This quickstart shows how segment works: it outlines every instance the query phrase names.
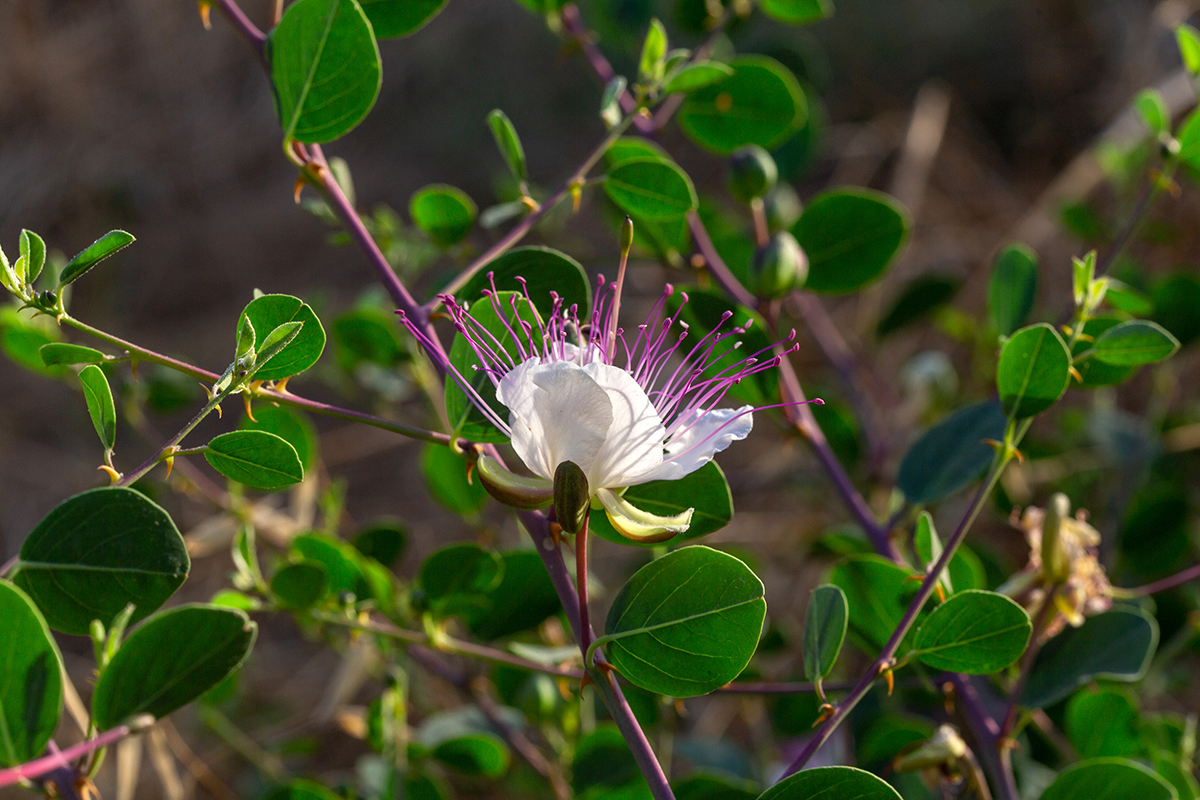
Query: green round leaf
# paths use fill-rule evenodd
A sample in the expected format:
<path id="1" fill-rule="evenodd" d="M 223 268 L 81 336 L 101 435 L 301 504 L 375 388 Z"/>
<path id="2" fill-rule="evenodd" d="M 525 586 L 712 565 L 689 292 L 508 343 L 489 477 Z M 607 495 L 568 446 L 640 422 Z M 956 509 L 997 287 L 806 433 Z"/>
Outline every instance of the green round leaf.
<path id="1" fill-rule="evenodd" d="M 106 626 L 131 602 L 137 607 L 130 623 L 144 618 L 162 605 L 185 580 L 191 565 L 182 537 L 167 512 L 140 493 L 125 487 L 104 487 L 84 492 L 61 503 L 35 527 L 23 544 L 13 580 L 36 602 L 51 628 L 72 635 L 87 635 L 91 620 L 98 619 Z"/>
<path id="2" fill-rule="evenodd" d="M 706 694 L 735 679 L 744 669 L 756 649 L 766 611 L 763 584 L 745 564 L 733 556 L 702 546 L 690 546 L 673 552 L 640 569 L 622 588 L 611 605 L 605 627 L 605 652 L 610 662 L 633 684 L 652 692 L 681 698 Z"/>
<path id="3" fill-rule="evenodd" d="M 997 371 L 997 385 L 1004 411 L 1018 419 L 1033 416 L 1049 408 L 1064 394 L 1069 384 L 1071 360 L 1067 347 L 1053 327 L 1046 323 L 1040 323 L 1019 330 L 1005 343 L 1000 355 Z"/>
<path id="4" fill-rule="evenodd" d="M 406 357 L 406 351 L 400 338 L 395 315 L 375 307 L 361 307 L 352 310 L 335 319 L 332 325 L 332 333 L 338 366 L 352 372 L 361 362 L 369 362 L 385 368 L 393 368 Z"/>
<path id="5" fill-rule="evenodd" d="M 1029 616 L 1021 606 L 1005 596 L 990 592 L 973 590 L 956 593 L 935 609 L 917 632 L 913 643 L 921 662 L 936 669 L 973 674 L 990 674 L 1003 669 L 1018 659 L 1025 650 L 1032 628 Z"/>
<path id="6" fill-rule="evenodd" d="M 292 551 L 305 560 L 317 561 L 325 567 L 330 589 L 333 593 L 356 592 L 363 580 L 360 554 L 352 545 L 337 538 L 322 534 L 310 533 L 296 537 L 292 542 Z"/>
<path id="7" fill-rule="evenodd" d="M 1077 763 L 1062 771 L 1041 796 L 1040 800 L 1143 800 L 1175 800 L 1176 792 L 1168 782 L 1137 762 L 1116 758 L 1098 758 Z"/>
<path id="8" fill-rule="evenodd" d="M 475 599 L 465 611 L 465 622 L 472 635 L 482 640 L 491 640 L 508 636 L 534 628 L 561 609 L 561 604 L 553 584 L 538 554 L 530 550 L 519 550 L 502 553 L 503 569 L 500 583 Z"/>
<path id="9" fill-rule="evenodd" d="M 1078 692 L 1069 700 L 1064 717 L 1064 731 L 1082 758 L 1107 757 L 1137 757 L 1142 749 L 1137 730 L 1138 712 L 1132 701 L 1122 691 L 1107 690 Z"/>
<path id="10" fill-rule="evenodd" d="M 282 324 L 293 321 L 303 322 L 303 326 L 297 335 L 279 352 L 255 373 L 255 379 L 264 381 L 279 380 L 290 377 L 306 370 L 315 364 L 322 354 L 326 340 L 324 329 L 310 306 L 296 297 L 280 294 L 271 294 L 258 297 L 246 306 L 239 318 L 239 330 L 242 317 L 248 317 L 262 340 Z"/>
<path id="11" fill-rule="evenodd" d="M 477 304 L 485 290 L 491 290 L 493 281 L 498 292 L 528 292 L 528 296 L 543 319 L 549 317 L 552 310 L 552 291 L 562 297 L 564 309 L 576 304 L 583 318 L 590 313 L 592 302 L 591 284 L 584 269 L 577 260 L 552 248 L 537 246 L 527 246 L 513 249 L 492 260 L 471 279 L 456 295 L 459 300 Z M 524 279 L 524 288 L 518 279 Z"/>
<path id="12" fill-rule="evenodd" d="M 811 201 L 791 231 L 809 258 L 809 274 L 804 288 L 821 293 L 845 293 L 857 290 L 877 279 L 895 258 L 912 225 L 907 213 L 895 199 L 885 194 L 865 189 L 838 189 L 822 193 Z"/>
<path id="13" fill-rule="evenodd" d="M 57 365 L 82 364 L 99 364 L 103 362 L 105 357 L 101 351 L 89 347 L 65 343 L 49 343 L 41 346 L 38 351 L 44 364 L 48 366 Z"/>
<path id="14" fill-rule="evenodd" d="M 803 654 L 805 677 L 812 682 L 828 675 L 835 663 L 845 638 L 848 621 L 848 608 L 846 596 L 839 587 L 831 585 L 822 585 L 813 590 L 806 613 L 803 640 Z"/>
<path id="15" fill-rule="evenodd" d="M 959 491 L 980 478 L 993 458 L 995 450 L 983 440 L 1002 441 L 1007 420 L 1000 405 L 992 401 L 960 408 L 925 432 L 910 449 L 902 461 L 897 478 L 897 486 L 912 503 L 920 505 L 934 503 Z"/>
<path id="16" fill-rule="evenodd" d="M 993 265 L 989 280 L 987 294 L 987 305 L 992 326 L 1000 335 L 1009 336 L 1020 327 L 1032 309 L 1036 297 L 1038 264 L 1036 253 L 1024 244 L 1017 243 L 1008 246 L 998 255 Z"/>
<path id="17" fill-rule="evenodd" d="M 853 640 L 868 652 L 878 652 L 886 643 L 902 619 L 910 601 L 917 591 L 920 583 L 908 580 L 912 573 L 881 557 L 874 555 L 864 555 L 849 558 L 831 570 L 828 582 L 842 589 L 848 601 L 849 617 L 848 630 Z M 913 635 L 911 630 L 904 641 L 909 642 Z"/>
<path id="18" fill-rule="evenodd" d="M 686 66 L 673 75 L 667 82 L 664 88 L 664 93 L 668 94 L 681 93 L 688 93 L 722 80 L 733 74 L 733 69 L 725 64 L 714 61 L 700 61 Z"/>
<path id="19" fill-rule="evenodd" d="M 956 279 L 943 275 L 927 274 L 918 277 L 907 283 L 888 310 L 876 325 L 876 336 L 882 338 L 893 332 L 930 316 L 934 311 L 950 302 L 959 289 L 959 283 Z"/>
<path id="20" fill-rule="evenodd" d="M 1158 641 L 1158 626 L 1154 618 L 1141 610 L 1122 607 L 1088 618 L 1080 628 L 1069 628 L 1049 641 L 1039 653 L 1021 699 L 1022 705 L 1032 708 L 1042 708 L 1065 698 L 1076 689 L 1097 678 L 1126 682 L 1140 681 L 1148 667 Z"/>
<path id="21" fill-rule="evenodd" d="M 282 438 L 294 448 L 304 470 L 310 470 L 315 464 L 318 444 L 316 431 L 311 422 L 303 413 L 287 407 L 264 403 L 254 408 L 255 420 L 244 416 L 239 425 L 240 430 L 266 432 Z"/>
<path id="22" fill-rule="evenodd" d="M 722 155 L 727 155 L 739 147 L 754 143 L 770 151 L 782 144 L 799 130 L 805 121 L 807 111 L 803 93 L 794 75 L 779 62 L 764 56 L 744 56 L 731 60 L 728 65 L 735 71 L 732 76 L 694 91 L 684 102 L 677 115 L 678 124 L 685 134 L 701 147 Z"/>
<path id="23" fill-rule="evenodd" d="M 114 230 L 106 234 L 73 258 L 64 266 L 59 278 L 59 287 L 65 286 L 76 280 L 102 260 L 110 256 L 132 243 L 136 239 L 130 234 L 121 230 Z"/>
<path id="24" fill-rule="evenodd" d="M 1105 363 L 1094 357 L 1076 363 L 1076 367 L 1082 378 L 1079 384 L 1080 388 L 1091 388 L 1121 384 L 1127 380 L 1139 370 L 1137 366 L 1117 366 Z M 1083 334 L 1092 338 L 1089 340 L 1079 339 L 1072 348 L 1072 357 L 1076 358 L 1091 349 L 1095 341 L 1106 331 L 1120 324 L 1122 320 L 1113 316 L 1102 316 L 1089 319 L 1084 325 Z"/>
<path id="25" fill-rule="evenodd" d="M 281 488 L 300 482 L 304 475 L 304 470 L 296 450 L 289 442 L 275 434 L 256 430 L 240 430 L 219 435 L 210 441 L 204 454 L 209 464 L 226 478 L 257 488 L 269 490 Z"/>
<path id="26" fill-rule="evenodd" d="M 379 39 L 402 37 L 415 32 L 434 18 L 446 5 L 447 0 L 360 0 L 361 6 L 372 26 L 375 36 Z"/>
<path id="27" fill-rule="evenodd" d="M 623 136 L 616 140 L 605 153 L 605 161 L 610 168 L 629 160 L 651 158 L 666 161 L 673 161 L 666 151 L 655 142 L 644 138 L 632 136 Z"/>
<path id="28" fill-rule="evenodd" d="M 629 487 L 622 496 L 639 509 L 660 516 L 674 516 L 694 507 L 691 524 L 686 532 L 671 539 L 671 544 L 676 545 L 710 534 L 726 526 L 732 518 L 733 512 L 732 496 L 724 473 L 715 462 L 711 462 L 678 480 L 670 481 L 655 481 Z M 624 537 L 614 529 L 603 510 L 592 510 L 589 519 L 589 530 L 604 539 L 617 544 L 645 547 L 653 547 L 662 545 L 638 543 Z"/>
<path id="29" fill-rule="evenodd" d="M 79 378 L 85 397 L 87 407 L 96 431 L 107 451 L 114 447 L 116 431 L 116 412 L 112 393 L 103 371 L 97 365 L 89 364 L 80 372 Z"/>
<path id="30" fill-rule="evenodd" d="M 278 113 L 285 139 L 311 143 L 324 143 L 340 137 L 355 127 L 368 113 L 376 100 L 381 84 L 381 60 L 371 25 L 357 0 L 299 0 L 288 8 L 268 39 L 268 54 Z"/>
<path id="31" fill-rule="evenodd" d="M 299 610 L 310 608 L 325 596 L 328 590 L 328 579 L 325 567 L 320 561 L 306 560 L 300 562 L 284 565 L 271 577 L 270 588 L 271 592 L 283 606 L 290 609 Z"/>
<path id="32" fill-rule="evenodd" d="M 1200 280 L 1190 273 L 1180 273 L 1171 276 L 1156 286 L 1153 292 L 1154 312 L 1154 319 L 1185 345 L 1200 337 Z"/>
<path id="33" fill-rule="evenodd" d="M 807 769 L 791 775 L 770 788 L 760 796 L 758 800 L 813 800 L 817 798 L 836 798 L 848 800 L 900 800 L 900 795 L 886 782 L 872 774 L 856 768 L 840 766 Z"/>
<path id="34" fill-rule="evenodd" d="M 1094 342 L 1095 358 L 1104 363 L 1117 366 L 1135 366 L 1153 363 L 1165 359 L 1179 349 L 1181 343 L 1158 323 L 1143 320 L 1134 320 L 1121 323 L 1104 331 Z"/>
<path id="35" fill-rule="evenodd" d="M 807 24 L 831 16 L 834 12 L 834 7 L 831 0 L 760 0 L 759 6 L 766 15 L 780 22 L 795 24 Z"/>
<path id="36" fill-rule="evenodd" d="M 511 756 L 505 743 L 496 735 L 483 733 L 459 737 L 441 742 L 432 751 L 433 758 L 463 774 L 499 778 L 507 772 Z"/>
<path id="37" fill-rule="evenodd" d="M 353 538 L 353 546 L 362 554 L 377 561 L 386 566 L 390 566 L 396 561 L 407 546 L 409 535 L 407 530 L 399 520 L 384 518 L 369 525 L 358 531 Z"/>
<path id="38" fill-rule="evenodd" d="M 150 714 L 160 719 L 194 700 L 218 684 L 242 664 L 251 651 L 258 628 L 243 611 L 199 604 L 189 604 L 158 613 L 132 632 L 100 675 L 92 699 L 93 719 L 101 730 L 111 728 L 138 714 Z"/>
<path id="39" fill-rule="evenodd" d="M 469 517 L 475 516 L 487 502 L 489 496 L 478 478 L 469 483 L 467 476 L 467 464 L 464 458 L 443 445 L 430 443 L 423 448 L 420 465 L 422 474 L 433 496 L 447 508 L 455 513 Z"/>
<path id="40" fill-rule="evenodd" d="M 62 710 L 63 696 L 61 673 L 61 655 L 45 621 L 28 595 L 9 582 L 0 580 L 0 734 L 0 767 L 12 767 L 40 756 L 57 727 Z"/>
<path id="41" fill-rule="evenodd" d="M 498 554 L 473 543 L 460 543 L 441 548 L 429 556 L 421 566 L 419 581 L 430 604 L 444 604 L 467 596 L 484 594 L 496 587 L 501 581 L 504 565 Z"/>
<path id="42" fill-rule="evenodd" d="M 653 221 L 680 219 L 698 206 L 698 199 L 690 178 L 674 163 L 654 158 L 643 157 L 622 161 L 610 170 L 604 182 L 605 191 L 612 200 L 626 212 Z"/>
<path id="43" fill-rule="evenodd" d="M 434 184 L 422 188 L 413 195 L 410 202 L 410 214 L 415 224 L 430 236 L 437 245 L 448 247 L 461 241 L 471 229 L 477 215 L 477 207 L 470 197 L 455 187 L 442 184 Z"/>

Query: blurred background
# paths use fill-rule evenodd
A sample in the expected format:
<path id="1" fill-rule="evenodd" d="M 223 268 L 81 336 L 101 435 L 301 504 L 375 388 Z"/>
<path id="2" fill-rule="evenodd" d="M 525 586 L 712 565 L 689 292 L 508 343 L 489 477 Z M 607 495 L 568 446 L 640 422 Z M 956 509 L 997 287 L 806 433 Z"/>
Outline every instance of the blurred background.
<path id="1" fill-rule="evenodd" d="M 781 25 L 756 14 L 728 32 L 737 51 L 768 53 L 792 68 L 816 102 L 812 124 L 777 159 L 802 200 L 828 185 L 865 185 L 895 194 L 912 212 L 915 232 L 886 281 L 860 296 L 826 304 L 840 329 L 869 366 L 870 381 L 888 408 L 883 458 L 868 458 L 848 401 L 821 418 L 864 486 L 871 475 L 891 477 L 908 444 L 947 405 L 915 398 L 922 379 L 960 404 L 980 391 L 967 380 L 979 354 L 955 339 L 954 328 L 981 318 L 989 259 L 1008 241 L 1024 240 L 1042 256 L 1042 284 L 1034 317 L 1057 320 L 1069 293 L 1069 258 L 1105 241 L 1104 226 L 1128 207 L 1131 188 L 1105 179 L 1105 154 L 1145 135 L 1127 109 L 1140 88 L 1159 86 L 1178 117 L 1194 103 L 1171 32 L 1196 9 L 1188 0 L 839 0 L 834 17 L 804 29 Z M 372 275 L 357 251 L 329 242 L 330 227 L 291 199 L 295 170 L 282 156 L 270 90 L 251 52 L 216 13 L 207 32 L 191 0 L 7 0 L 0 5 L 0 241 L 11 256 L 22 227 L 36 231 L 69 257 L 113 227 L 131 231 L 139 240 L 76 286 L 71 313 L 119 336 L 220 372 L 231 355 L 237 315 L 256 289 L 300 295 L 328 321 L 371 291 Z M 381 42 L 385 82 L 376 108 L 358 128 L 325 151 L 350 163 L 360 209 L 390 205 L 407 225 L 408 197 L 426 183 L 453 183 L 484 208 L 509 198 L 504 167 L 484 120 L 491 108 L 505 109 L 525 143 L 532 183 L 552 191 L 605 134 L 597 112 L 602 88 L 581 56 L 515 0 L 451 0 L 441 14 L 411 38 Z M 808 541 L 846 518 L 812 456 L 798 441 L 780 448 L 766 421 L 750 444 L 722 456 L 738 510 L 732 525 L 710 538 L 746 554 L 766 582 L 772 619 L 785 630 L 826 564 L 809 559 Z M 77 389 L 0 358 L 0 561 L 12 555 L 35 523 L 65 497 L 103 482 L 90 421 Z M 481 532 L 429 499 L 417 467 L 418 445 L 381 432 L 317 418 L 327 471 L 319 480 L 344 479 L 348 528 L 386 514 L 403 518 L 413 542 L 398 570 L 407 575 L 436 546 Z M 284 721 L 297 698 L 327 698 L 338 655 L 309 642 L 284 619 L 268 619 L 244 682 Z M 665 19 L 673 44 L 696 45 L 696 0 L 588 0 L 579 10 L 619 72 L 629 72 L 651 15 Z M 1156 242 L 1136 241 L 1130 251 L 1148 285 L 1198 263 L 1200 204 L 1186 187 L 1155 208 Z M 348 390 L 330 351 L 320 366 L 291 385 L 308 396 L 435 424 L 435 416 L 404 386 Z M 877 340 L 874 322 L 910 278 L 930 272 L 951 277 L 957 287 L 948 318 Z M 596 271 L 615 272 L 616 239 L 593 200 L 527 239 L 555 245 Z M 240 793 L 257 779 L 228 741 L 199 726 L 186 711 L 175 721 L 204 762 Z M 191 413 L 176 409 L 147 415 L 142 430 L 122 424 L 116 451 L 120 464 L 136 465 Z M 659 138 L 704 191 L 724 192 L 725 165 L 668 127 Z M 361 747 L 350 738 L 317 726 L 304 731 L 320 743 L 320 759 L 299 762 L 301 771 L 349 767 Z M 797 364 L 808 391 L 838 400 L 845 392 L 805 331 Z M 198 564 L 180 597 L 205 600 L 224 585 L 230 562 L 222 544 Z M 1008 567 L 1020 566 L 1026 550 L 998 512 L 978 527 Z M 429 267 L 418 283 L 421 296 L 498 235 L 477 229 L 468 248 Z M 202 498 L 161 496 L 186 534 L 212 515 Z M 597 570 L 618 586 L 635 559 L 626 549 L 597 547 Z M 646 259 L 633 270 L 634 289 L 656 296 L 668 271 Z M 497 543 L 518 543 L 516 526 L 492 507 L 483 526 Z M 88 642 L 63 644 L 78 686 L 86 687 Z M 1112 476 L 1099 485 L 1126 493 L 1103 521 L 1115 530 L 1135 489 Z M 159 408 L 172 409 L 171 391 L 200 398 L 198 386 L 161 379 Z M 912 357 L 932 349 L 950 354 L 924 380 Z M 1173 364 L 1195 387 L 1197 356 L 1188 349 Z M 265 25 L 270 0 L 245 0 L 248 16 Z M 318 489 L 286 501 L 310 514 Z M 1192 520 L 1193 481 L 1184 498 L 1184 537 Z M 1045 488 L 1034 484 L 1020 503 L 1044 499 Z M 1149 377 L 1120 392 L 1144 397 Z M 187 792 L 214 793 L 185 775 Z M 1102 401 L 1090 396 L 1071 401 L 1081 410 Z M 943 511 L 951 521 L 960 507 L 951 500 Z M 1107 393 L 1102 402 L 1120 405 L 1123 394 Z"/>

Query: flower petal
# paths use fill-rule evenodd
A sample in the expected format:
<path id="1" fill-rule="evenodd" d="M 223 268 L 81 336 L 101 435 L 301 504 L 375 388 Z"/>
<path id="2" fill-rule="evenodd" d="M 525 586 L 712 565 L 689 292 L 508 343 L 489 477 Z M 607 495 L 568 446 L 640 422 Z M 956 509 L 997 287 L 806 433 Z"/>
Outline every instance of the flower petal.
<path id="1" fill-rule="evenodd" d="M 605 487 L 614 488 L 626 486 L 637 476 L 662 465 L 666 428 L 645 391 L 626 370 L 596 361 L 583 368 L 607 394 L 611 403 L 613 421 L 593 468 L 587 470 L 589 482 L 594 490 Z"/>
<path id="2" fill-rule="evenodd" d="M 531 358 L 506 374 L 497 387 L 497 398 L 509 409 L 512 445 L 526 466 L 539 476 L 552 481 L 557 464 L 570 460 L 586 472 L 590 473 L 613 422 L 614 412 L 608 393 L 584 369 L 570 362 L 537 363 L 538 358 Z"/>
<path id="3" fill-rule="evenodd" d="M 688 530 L 695 509 L 690 508 L 678 515 L 667 517 L 655 515 L 638 508 L 611 490 L 602 489 L 597 492 L 597 498 L 602 503 L 611 524 L 621 535 L 630 540 L 645 543 L 657 543 L 664 542 Z"/>
<path id="4" fill-rule="evenodd" d="M 752 413 L 754 407 L 748 405 L 737 409 L 717 409 L 703 413 L 699 411 L 694 412 L 691 419 L 681 426 L 666 445 L 666 454 L 660 467 L 642 475 L 634 482 L 639 484 L 655 480 L 677 480 L 699 469 L 711 460 L 716 453 L 724 450 L 734 441 L 744 439 L 751 432 L 753 424 Z"/>

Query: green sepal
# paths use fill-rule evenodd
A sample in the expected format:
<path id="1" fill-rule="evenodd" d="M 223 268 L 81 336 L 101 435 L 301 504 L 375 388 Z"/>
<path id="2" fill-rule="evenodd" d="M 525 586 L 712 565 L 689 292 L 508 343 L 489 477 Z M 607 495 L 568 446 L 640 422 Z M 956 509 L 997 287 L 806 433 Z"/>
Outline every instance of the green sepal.
<path id="1" fill-rule="evenodd" d="M 633 541 L 648 543 L 664 542 L 681 533 L 686 532 L 690 525 L 695 508 L 690 508 L 680 514 L 668 517 L 651 514 L 639 509 L 611 490 L 601 488 L 596 495 L 606 511 L 607 516 L 614 529 L 624 537 Z"/>
<path id="2" fill-rule="evenodd" d="M 554 499 L 554 485 L 551 481 L 535 476 L 522 476 L 508 470 L 496 459 L 482 454 L 476 463 L 476 470 L 486 491 L 493 497 L 503 504 L 513 508 L 526 510 L 546 508 L 552 504 Z"/>

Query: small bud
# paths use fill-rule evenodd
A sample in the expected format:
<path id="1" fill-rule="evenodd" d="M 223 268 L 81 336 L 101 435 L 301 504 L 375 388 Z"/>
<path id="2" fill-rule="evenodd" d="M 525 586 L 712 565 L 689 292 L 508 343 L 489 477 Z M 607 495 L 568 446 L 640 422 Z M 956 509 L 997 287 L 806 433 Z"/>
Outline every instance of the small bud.
<path id="1" fill-rule="evenodd" d="M 757 296 L 769 299 L 776 299 L 784 296 L 794 289 L 802 287 L 808 275 L 808 261 L 806 255 L 793 236 L 786 231 L 775 234 L 766 246 L 758 249 L 755 254 L 752 266 L 752 289 Z"/>
<path id="2" fill-rule="evenodd" d="M 632 219 L 628 216 L 626 216 L 621 228 L 621 253 L 623 258 L 627 256 L 632 246 L 634 238 L 634 225 Z"/>
<path id="3" fill-rule="evenodd" d="M 1064 523 L 1070 516 L 1071 506 L 1069 498 L 1064 493 L 1056 493 L 1051 498 L 1044 516 L 1042 526 L 1041 553 L 1043 577 L 1050 583 L 1057 584 L 1064 582 L 1070 575 L 1070 565 L 1063 547 L 1061 534 Z"/>
<path id="4" fill-rule="evenodd" d="M 756 145 L 748 145 L 734 151 L 730 157 L 730 191 L 738 199 L 747 203 L 756 198 L 761 198 L 772 190 L 777 182 L 778 172 L 774 159 L 767 151 Z"/>
<path id="5" fill-rule="evenodd" d="M 802 204 L 795 190 L 788 183 L 778 185 L 764 197 L 764 209 L 769 229 L 777 231 L 790 229 L 799 219 L 803 210 Z"/>
<path id="6" fill-rule="evenodd" d="M 556 467 L 553 492 L 556 520 L 566 533 L 578 534 L 583 528 L 590 506 L 590 495 L 587 477 L 579 466 L 569 461 L 563 461 Z"/>

